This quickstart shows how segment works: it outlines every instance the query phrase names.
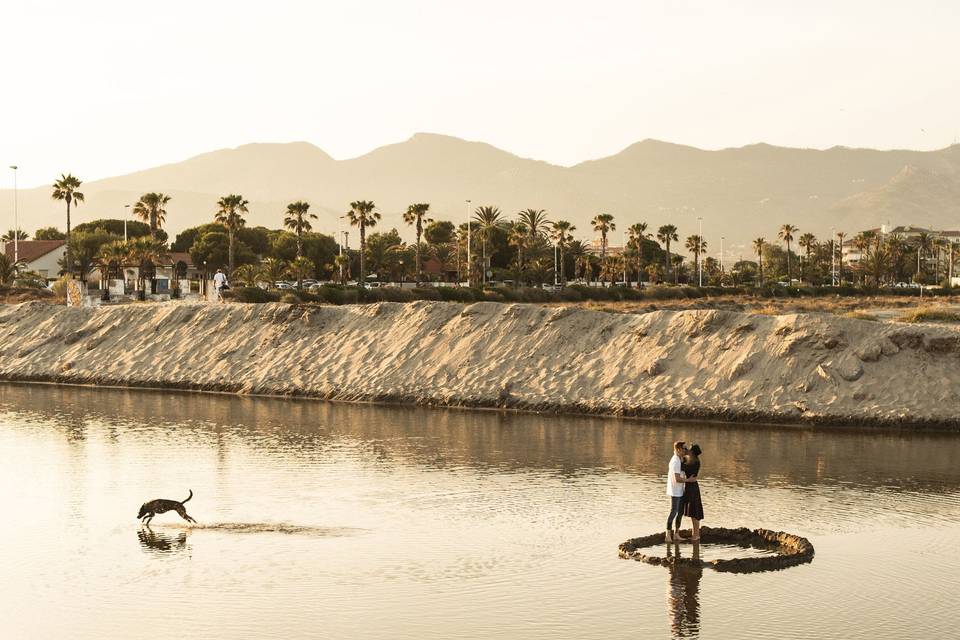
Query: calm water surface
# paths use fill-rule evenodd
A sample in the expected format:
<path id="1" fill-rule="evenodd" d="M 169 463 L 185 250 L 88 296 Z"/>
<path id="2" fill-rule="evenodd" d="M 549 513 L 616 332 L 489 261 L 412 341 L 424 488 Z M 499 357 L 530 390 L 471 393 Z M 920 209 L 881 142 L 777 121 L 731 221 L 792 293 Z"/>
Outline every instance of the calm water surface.
<path id="1" fill-rule="evenodd" d="M 910 638 L 951 636 L 960 535 L 960 435 L 733 427 L 344 405 L 175 393 L 0 385 L 0 497 L 6 515 L 0 552 L 0 637 L 9 638 L 263 638 Z M 809 537 L 818 551 L 812 564 L 763 575 L 676 572 L 617 558 L 620 541 L 659 530 L 669 509 L 663 482 L 671 441 L 678 438 L 698 441 L 705 451 L 701 484 L 708 525 L 778 528 Z M 174 512 L 157 516 L 150 530 L 135 519 L 140 503 L 158 497 L 181 499 L 194 490 L 186 509 L 200 524 L 187 526 Z M 703 557 L 734 557 L 736 549 L 702 547 Z"/>

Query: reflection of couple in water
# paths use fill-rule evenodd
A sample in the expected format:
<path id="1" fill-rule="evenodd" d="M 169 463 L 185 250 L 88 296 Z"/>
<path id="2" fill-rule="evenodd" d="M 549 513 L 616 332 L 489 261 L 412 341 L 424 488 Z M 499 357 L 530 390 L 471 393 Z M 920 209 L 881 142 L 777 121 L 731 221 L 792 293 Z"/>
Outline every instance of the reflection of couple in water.
<path id="1" fill-rule="evenodd" d="M 692 542 L 691 559 L 699 560 L 700 522 L 704 516 L 698 482 L 701 448 L 696 443 L 688 447 L 685 442 L 674 442 L 674 453 L 668 467 L 667 493 L 671 500 L 671 510 L 667 521 L 665 539 L 668 544 L 667 557 L 680 557 L 680 543 Z M 698 594 L 703 568 L 696 565 L 673 563 L 670 570 L 669 600 L 672 617 L 671 624 L 674 637 L 681 638 L 698 636 L 700 627 Z M 680 532 L 682 516 L 690 517 L 692 524 L 692 532 L 689 538 L 681 536 Z"/>
<path id="2" fill-rule="evenodd" d="M 671 499 L 671 508 L 666 527 L 665 541 L 669 543 L 674 542 L 700 542 L 700 522 L 704 516 L 698 481 L 700 470 L 700 462 L 699 457 L 702 453 L 699 445 L 694 444 L 689 447 L 682 441 L 674 442 L 674 454 L 668 463 L 667 494 Z M 692 534 L 689 539 L 680 535 L 681 520 L 684 515 L 690 518 L 692 523 Z"/>

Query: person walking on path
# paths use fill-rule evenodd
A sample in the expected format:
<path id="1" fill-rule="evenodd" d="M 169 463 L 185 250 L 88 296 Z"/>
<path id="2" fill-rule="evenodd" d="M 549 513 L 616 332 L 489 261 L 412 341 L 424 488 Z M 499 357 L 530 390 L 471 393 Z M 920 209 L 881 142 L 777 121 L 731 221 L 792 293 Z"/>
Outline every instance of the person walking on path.
<path id="1" fill-rule="evenodd" d="M 224 301 L 223 293 L 224 289 L 229 288 L 226 275 L 222 269 L 217 269 L 217 271 L 213 278 L 214 287 L 216 296 L 218 302 L 223 303 Z"/>
<path id="2" fill-rule="evenodd" d="M 686 455 L 687 449 L 684 441 L 676 441 L 674 445 L 674 453 L 670 460 L 668 467 L 667 488 L 667 494 L 671 499 L 671 509 L 667 522 L 665 540 L 668 544 L 684 541 L 679 533 L 683 510 L 683 502 L 685 486 L 689 480 L 682 469 L 682 457 Z"/>

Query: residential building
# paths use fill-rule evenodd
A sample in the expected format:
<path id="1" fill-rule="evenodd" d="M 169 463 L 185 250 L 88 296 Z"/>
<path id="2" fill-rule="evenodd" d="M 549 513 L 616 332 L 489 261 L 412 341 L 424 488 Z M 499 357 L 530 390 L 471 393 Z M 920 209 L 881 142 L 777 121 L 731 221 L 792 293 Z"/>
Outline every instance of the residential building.
<path id="1" fill-rule="evenodd" d="M 66 242 L 62 240 L 21 240 L 18 244 L 20 262 L 25 264 L 23 270 L 36 273 L 49 281 L 57 278 L 61 269 L 60 262 L 64 257 L 66 252 Z M 3 243 L 3 252 L 12 261 L 14 257 L 15 247 L 13 242 Z"/>

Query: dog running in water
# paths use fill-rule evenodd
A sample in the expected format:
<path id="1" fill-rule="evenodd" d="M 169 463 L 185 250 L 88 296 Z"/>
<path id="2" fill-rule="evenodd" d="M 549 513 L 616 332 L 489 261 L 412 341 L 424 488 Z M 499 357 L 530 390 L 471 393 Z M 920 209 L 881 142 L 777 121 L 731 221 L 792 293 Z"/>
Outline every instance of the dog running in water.
<path id="1" fill-rule="evenodd" d="M 196 523 L 195 519 L 188 515 L 184 507 L 185 502 L 189 501 L 193 495 L 192 490 L 189 490 L 189 495 L 184 501 L 178 501 L 166 499 L 157 499 L 144 503 L 140 508 L 137 518 L 142 520 L 142 523 L 148 525 L 154 516 L 174 509 L 185 521 Z"/>

